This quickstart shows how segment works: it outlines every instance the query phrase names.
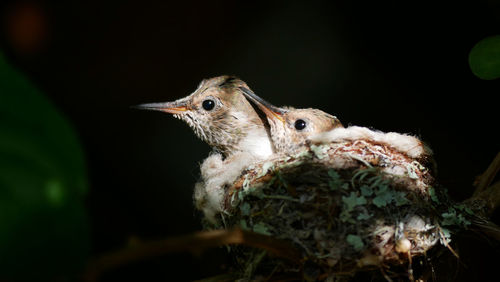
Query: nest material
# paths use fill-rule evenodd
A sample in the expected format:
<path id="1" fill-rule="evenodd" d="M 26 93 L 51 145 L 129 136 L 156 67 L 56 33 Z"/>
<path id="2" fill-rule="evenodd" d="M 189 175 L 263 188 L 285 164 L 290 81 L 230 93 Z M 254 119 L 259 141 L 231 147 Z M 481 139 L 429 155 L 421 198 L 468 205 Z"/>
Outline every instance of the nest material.
<path id="1" fill-rule="evenodd" d="M 196 185 L 195 204 L 205 213 L 206 227 L 216 229 L 155 241 L 140 241 L 123 249 L 99 256 L 90 261 L 83 277 L 85 281 L 96 281 L 101 273 L 125 264 L 161 255 L 183 251 L 199 254 L 206 249 L 230 245 L 231 252 L 243 268 L 231 269 L 226 273 L 202 281 L 298 281 L 341 281 L 350 280 L 353 275 L 361 281 L 373 281 L 377 278 L 424 281 L 435 276 L 435 263 L 445 267 L 442 273 L 447 277 L 450 271 L 442 261 L 446 253 L 458 256 L 448 244 L 452 233 L 458 235 L 467 228 L 500 243 L 500 228 L 486 218 L 500 205 L 500 180 L 490 186 L 500 168 L 500 152 L 488 168 L 478 179 L 474 196 L 461 203 L 454 203 L 449 200 L 444 189 L 431 187 L 433 180 L 426 164 L 431 162 L 429 150 L 416 138 L 395 133 L 386 134 L 359 127 L 333 130 L 310 140 L 303 152 L 291 157 L 279 157 L 259 163 L 249 155 L 240 155 L 224 160 L 217 153 L 208 157 L 202 165 L 202 181 Z M 449 250 L 436 246 L 439 242 Z"/>
<path id="2" fill-rule="evenodd" d="M 313 144 L 309 142 L 298 155 L 279 157 L 251 165 L 230 185 L 224 188 L 218 223 L 209 224 L 209 228 L 228 228 L 238 226 L 243 229 L 267 235 L 290 242 L 300 251 L 303 257 L 302 263 L 314 264 L 315 273 L 321 273 L 323 278 L 355 273 L 362 269 L 407 263 L 414 257 L 424 254 L 440 241 L 446 245 L 449 237 L 448 231 L 439 225 L 443 218 L 436 211 L 437 196 L 433 185 L 433 178 L 427 164 L 432 161 L 422 144 L 421 154 L 408 154 L 389 143 L 383 143 L 373 139 L 343 140 L 339 142 Z M 239 260 L 254 264 L 256 256 L 261 263 L 262 256 L 239 251 Z M 281 265 L 281 272 L 296 271 L 297 267 Z"/>

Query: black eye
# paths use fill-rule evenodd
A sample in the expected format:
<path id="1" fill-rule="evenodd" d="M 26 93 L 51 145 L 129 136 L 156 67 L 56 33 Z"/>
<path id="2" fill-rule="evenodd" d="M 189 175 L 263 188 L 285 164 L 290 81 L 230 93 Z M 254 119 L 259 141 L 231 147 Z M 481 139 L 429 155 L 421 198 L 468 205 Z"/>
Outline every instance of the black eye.
<path id="1" fill-rule="evenodd" d="M 306 122 L 304 120 L 300 119 L 299 119 L 297 120 L 296 120 L 294 125 L 297 130 L 303 130 L 306 126 Z"/>
<path id="2" fill-rule="evenodd" d="M 213 109 L 215 106 L 215 102 L 213 100 L 207 99 L 202 102 L 202 106 L 205 110 L 209 111 Z"/>

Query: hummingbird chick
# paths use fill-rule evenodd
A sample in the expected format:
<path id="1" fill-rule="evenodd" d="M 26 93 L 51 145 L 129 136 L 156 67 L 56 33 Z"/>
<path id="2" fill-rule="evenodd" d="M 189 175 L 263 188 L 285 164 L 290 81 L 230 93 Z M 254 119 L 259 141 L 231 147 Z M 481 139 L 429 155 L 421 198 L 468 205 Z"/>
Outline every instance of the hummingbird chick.
<path id="1" fill-rule="evenodd" d="M 194 130 L 195 134 L 226 158 L 237 153 L 243 152 L 260 159 L 265 159 L 273 154 L 273 148 L 269 134 L 269 128 L 242 93 L 243 89 L 251 91 L 245 82 L 233 76 L 221 76 L 202 81 L 194 92 L 188 96 L 172 102 L 142 104 L 135 107 L 140 109 L 160 111 L 172 114 L 185 122 Z"/>
<path id="2" fill-rule="evenodd" d="M 310 108 L 306 109 L 297 109 L 290 107 L 277 107 L 264 100 L 258 96 L 252 91 L 246 88 L 240 88 L 245 96 L 259 107 L 266 116 L 270 125 L 271 137 L 276 152 L 280 154 L 294 154 L 299 152 L 305 144 L 306 140 L 313 135 L 331 130 L 335 128 L 344 127 L 336 117 L 317 109 Z"/>

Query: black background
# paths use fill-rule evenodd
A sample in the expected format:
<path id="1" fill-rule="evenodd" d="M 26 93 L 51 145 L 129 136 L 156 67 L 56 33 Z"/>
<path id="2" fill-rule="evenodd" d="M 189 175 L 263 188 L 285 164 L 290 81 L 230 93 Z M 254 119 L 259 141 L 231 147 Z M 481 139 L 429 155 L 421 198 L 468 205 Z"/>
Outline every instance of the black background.
<path id="1" fill-rule="evenodd" d="M 91 186 L 87 201 L 92 230 L 93 253 L 97 254 L 123 247 L 130 238 L 155 239 L 184 234 L 200 229 L 199 218 L 192 205 L 192 190 L 199 173 L 199 163 L 209 154 L 210 148 L 198 139 L 185 124 L 165 114 L 131 110 L 129 106 L 140 103 L 170 101 L 190 94 L 202 79 L 227 74 L 239 75 L 259 95 L 275 104 L 299 107 L 315 107 L 336 115 L 346 125 L 358 125 L 418 135 L 434 149 L 439 180 L 456 200 L 467 198 L 473 189 L 472 182 L 490 163 L 498 150 L 498 112 L 499 80 L 486 81 L 473 76 L 468 65 L 468 53 L 480 39 L 500 33 L 500 2 L 484 1 L 310 1 L 245 2 L 223 1 L 60 1 L 9 1 L 1 3 L 2 15 L 1 46 L 12 64 L 27 75 L 59 108 L 73 123 L 81 138 L 87 158 Z M 194 279 L 221 272 L 218 262 L 210 259 L 211 254 L 198 258 L 188 254 L 148 261 L 106 274 L 106 281 L 126 277 L 148 281 L 157 276 Z M 476 255 L 479 269 L 473 268 L 462 279 L 488 276 L 486 254 Z M 23 15 L 33 27 L 34 40 L 23 40 L 23 28 L 15 28 L 15 24 L 23 23 Z"/>

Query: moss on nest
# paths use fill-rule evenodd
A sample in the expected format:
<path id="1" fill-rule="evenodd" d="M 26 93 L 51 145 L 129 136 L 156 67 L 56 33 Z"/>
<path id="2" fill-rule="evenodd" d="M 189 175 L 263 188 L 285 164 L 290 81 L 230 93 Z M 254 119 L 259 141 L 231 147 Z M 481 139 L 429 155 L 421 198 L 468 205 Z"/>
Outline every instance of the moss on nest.
<path id="1" fill-rule="evenodd" d="M 450 239 L 450 227 L 467 225 L 469 209 L 450 204 L 444 192 L 433 187 L 433 178 L 426 165 L 427 159 L 414 159 L 389 147 L 367 141 L 356 141 L 317 146 L 309 146 L 299 155 L 282 157 L 253 165 L 242 173 L 232 186 L 226 189 L 220 223 L 209 227 L 214 228 L 239 226 L 243 229 L 289 241 L 300 251 L 303 257 L 301 265 L 291 264 L 267 258 L 261 251 L 236 251 L 237 259 L 246 264 L 242 276 L 253 277 L 257 265 L 271 273 L 302 273 L 303 278 L 313 280 L 348 276 L 367 269 L 383 269 L 388 266 L 410 264 L 413 257 L 421 256 L 439 242 L 446 246 Z M 412 276 L 411 267 L 405 275 Z"/>

